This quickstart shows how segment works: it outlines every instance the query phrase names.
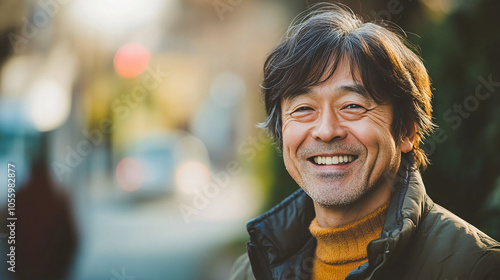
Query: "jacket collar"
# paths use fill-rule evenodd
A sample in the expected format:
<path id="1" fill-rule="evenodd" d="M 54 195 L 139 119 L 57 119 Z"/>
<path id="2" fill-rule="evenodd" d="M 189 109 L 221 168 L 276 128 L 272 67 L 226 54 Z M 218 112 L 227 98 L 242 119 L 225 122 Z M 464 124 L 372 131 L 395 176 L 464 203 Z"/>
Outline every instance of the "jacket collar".
<path id="1" fill-rule="evenodd" d="M 349 275 L 354 275 L 369 272 L 372 276 L 383 271 L 383 267 L 388 267 L 388 264 L 395 262 L 407 249 L 410 244 L 410 241 L 416 230 L 429 212 L 433 205 L 432 200 L 427 196 L 423 182 L 420 173 L 412 166 L 402 166 L 398 172 L 398 182 L 395 190 L 391 197 L 391 201 L 386 219 L 379 239 L 371 241 L 367 249 L 369 261 L 368 263 L 351 272 Z"/>
<path id="2" fill-rule="evenodd" d="M 250 236 L 250 241 L 247 245 L 248 252 L 254 273 L 262 273 L 261 277 L 255 277 L 258 279 L 280 279 L 284 273 L 303 273 L 304 268 L 303 257 L 305 255 L 312 257 L 316 247 L 315 240 L 311 235 L 309 231 L 309 225 L 315 216 L 313 202 L 303 190 L 299 189 L 279 204 L 261 216 L 251 221 L 246 225 Z M 312 270 L 312 258 L 311 259 L 311 272 Z M 295 279 L 288 277 L 284 279 Z"/>

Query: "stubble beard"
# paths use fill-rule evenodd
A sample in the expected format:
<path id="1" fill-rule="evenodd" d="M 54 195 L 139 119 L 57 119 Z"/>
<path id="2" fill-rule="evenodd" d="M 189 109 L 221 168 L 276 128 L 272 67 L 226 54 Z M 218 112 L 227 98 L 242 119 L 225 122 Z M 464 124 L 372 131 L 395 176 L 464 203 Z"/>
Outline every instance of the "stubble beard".
<path id="1" fill-rule="evenodd" d="M 351 205 L 369 193 L 374 188 L 367 181 L 366 175 L 360 178 L 355 179 L 351 178 L 350 181 L 345 182 L 341 179 L 347 175 L 335 173 L 326 173 L 328 174 L 314 175 L 309 175 L 304 178 L 300 187 L 318 204 L 327 208 L 336 208 Z M 350 174 L 351 177 L 355 177 L 354 174 Z"/>

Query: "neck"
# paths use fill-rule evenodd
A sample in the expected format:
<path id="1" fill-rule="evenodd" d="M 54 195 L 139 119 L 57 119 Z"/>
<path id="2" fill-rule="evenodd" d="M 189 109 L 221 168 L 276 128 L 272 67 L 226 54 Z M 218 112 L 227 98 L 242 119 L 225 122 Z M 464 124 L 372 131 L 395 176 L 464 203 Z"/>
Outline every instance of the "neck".
<path id="1" fill-rule="evenodd" d="M 384 204 L 389 201 L 392 193 L 391 188 L 393 182 L 388 183 L 373 189 L 362 197 L 353 203 L 348 205 L 332 207 L 321 205 L 314 201 L 314 206 L 316 214 L 316 218 L 319 225 L 324 228 L 337 228 L 354 222 L 364 217 L 373 212 Z"/>

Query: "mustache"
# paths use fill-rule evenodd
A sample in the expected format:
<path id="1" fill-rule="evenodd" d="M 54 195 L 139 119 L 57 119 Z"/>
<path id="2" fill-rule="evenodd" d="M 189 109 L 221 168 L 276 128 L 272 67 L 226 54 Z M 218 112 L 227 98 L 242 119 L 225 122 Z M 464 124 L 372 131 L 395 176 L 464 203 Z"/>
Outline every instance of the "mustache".
<path id="1" fill-rule="evenodd" d="M 342 142 L 333 142 L 331 143 L 315 143 L 303 148 L 299 151 L 298 155 L 302 157 L 309 157 L 321 154 L 333 154 L 338 153 L 347 154 L 358 155 L 362 153 L 364 149 L 359 145 L 350 143 Z"/>

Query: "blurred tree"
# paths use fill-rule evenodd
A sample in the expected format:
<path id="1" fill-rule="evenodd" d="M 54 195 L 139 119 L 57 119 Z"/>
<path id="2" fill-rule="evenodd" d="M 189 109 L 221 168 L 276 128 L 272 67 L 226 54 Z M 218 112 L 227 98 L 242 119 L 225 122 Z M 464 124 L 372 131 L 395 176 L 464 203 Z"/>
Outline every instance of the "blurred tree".
<path id="1" fill-rule="evenodd" d="M 433 199 L 473 224 L 481 228 L 492 219 L 498 221 L 499 217 L 484 217 L 479 210 L 489 194 L 493 192 L 495 181 L 500 175 L 500 157 L 500 113 L 497 109 L 500 105 L 500 55 L 498 51 L 500 44 L 500 33 L 494 29 L 500 25 L 500 19 L 496 14 L 500 7 L 500 2 L 490 0 L 467 1 L 447 15 L 442 21 L 438 22 L 423 35 L 420 44 L 429 73 L 433 79 L 434 93 L 434 117 L 441 129 L 428 139 L 427 144 L 433 165 L 423 174 L 428 187 L 428 191 Z M 499 239 L 498 232 L 490 232 L 494 238 Z"/>

